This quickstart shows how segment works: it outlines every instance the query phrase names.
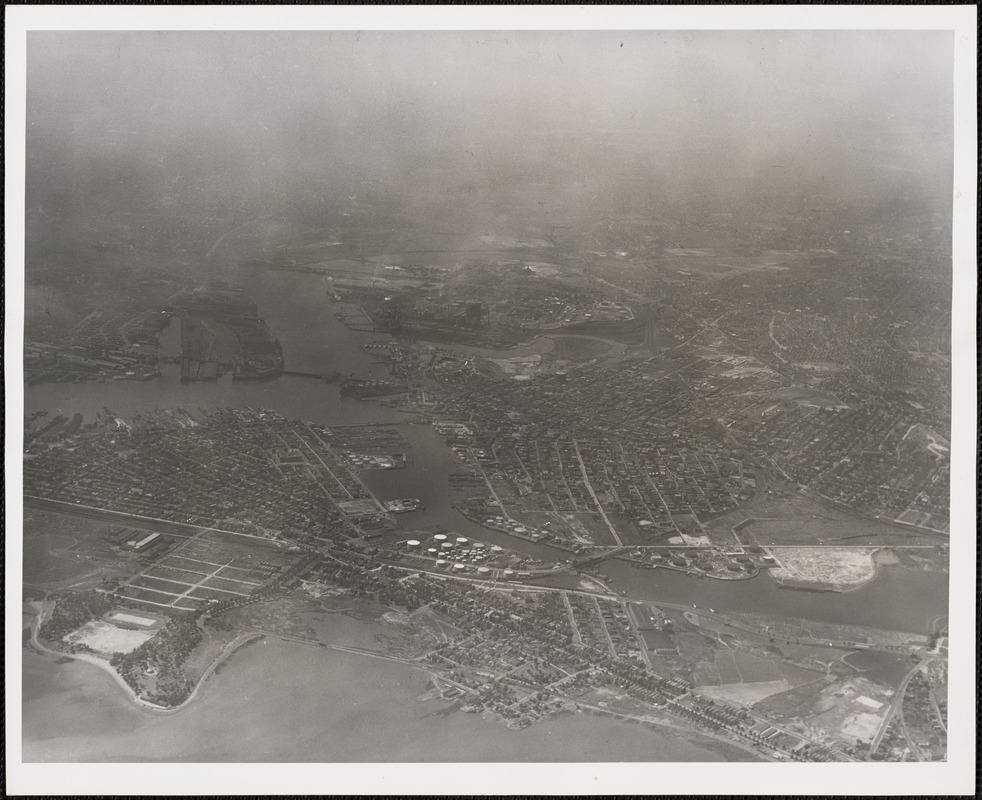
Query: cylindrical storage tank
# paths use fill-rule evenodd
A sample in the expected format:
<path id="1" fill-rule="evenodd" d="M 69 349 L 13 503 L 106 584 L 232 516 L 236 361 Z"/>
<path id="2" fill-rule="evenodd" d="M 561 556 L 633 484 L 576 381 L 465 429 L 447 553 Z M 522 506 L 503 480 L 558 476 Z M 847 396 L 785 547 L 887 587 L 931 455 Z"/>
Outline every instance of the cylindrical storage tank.
<path id="1" fill-rule="evenodd" d="M 503 573 L 504 577 L 507 578 L 513 578 L 515 574 L 513 569 L 505 569 Z"/>
<path id="2" fill-rule="evenodd" d="M 420 541 L 412 539 L 411 539 L 406 542 L 407 546 L 411 548 L 419 547 L 420 545 Z"/>
<path id="3" fill-rule="evenodd" d="M 484 543 L 480 542 L 474 542 L 472 546 L 472 547 L 476 549 L 481 549 L 485 547 Z"/>
<path id="4" fill-rule="evenodd" d="M 453 545 L 449 542 L 444 542 L 440 545 L 442 549 L 447 550 L 452 549 Z"/>
<path id="5" fill-rule="evenodd" d="M 438 552 L 437 548 L 432 548 L 432 547 L 427 549 L 428 554 L 435 554 Z"/>
<path id="6" fill-rule="evenodd" d="M 490 568 L 482 566 L 478 568 L 478 574 L 486 576 L 491 572 Z"/>
<path id="7" fill-rule="evenodd" d="M 461 563 L 456 563 L 453 568 L 457 571 L 462 571 L 465 569 L 465 565 Z"/>
<path id="8" fill-rule="evenodd" d="M 465 537 L 457 537 L 456 540 L 456 544 L 459 545 L 465 545 L 468 543 L 468 539 Z"/>
<path id="9" fill-rule="evenodd" d="M 436 566 L 439 567 L 444 567 L 446 566 L 448 562 L 447 561 L 442 559 L 438 559 L 436 562 Z"/>
<path id="10" fill-rule="evenodd" d="M 491 551 L 495 553 L 499 553 L 503 551 L 503 547 L 496 545 L 492 545 L 491 550 Z"/>
<path id="11" fill-rule="evenodd" d="M 514 529 L 516 533 L 526 533 L 526 528 L 522 526 L 516 526 Z"/>
<path id="12" fill-rule="evenodd" d="M 444 534 L 436 534 L 433 538 L 437 541 L 443 542 L 442 541 L 447 541 L 447 536 Z"/>

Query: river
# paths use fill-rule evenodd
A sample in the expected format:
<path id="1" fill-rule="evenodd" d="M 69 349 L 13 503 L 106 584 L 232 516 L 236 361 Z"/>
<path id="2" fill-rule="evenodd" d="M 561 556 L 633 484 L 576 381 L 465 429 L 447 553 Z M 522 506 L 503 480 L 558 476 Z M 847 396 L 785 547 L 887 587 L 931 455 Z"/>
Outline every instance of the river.
<path id="1" fill-rule="evenodd" d="M 23 743 L 25 760 L 56 761 L 544 761 L 698 761 L 747 759 L 744 751 L 704 739 L 691 739 L 604 718 L 568 714 L 517 732 L 467 713 L 443 714 L 445 703 L 415 699 L 425 688 L 425 675 L 412 667 L 281 642 L 268 642 L 241 650 L 210 682 L 199 700 L 180 714 L 162 717 L 132 706 L 106 674 L 83 662 L 60 663 L 25 649 L 23 665 Z M 177 365 L 168 365 L 155 380 L 44 384 L 25 388 L 25 412 L 81 413 L 90 421 L 105 405 L 126 419 L 138 411 L 175 407 L 267 407 L 290 417 L 331 425 L 383 422 L 397 424 L 411 445 L 412 463 L 406 470 L 364 473 L 364 481 L 383 498 L 420 497 L 426 509 L 399 518 L 406 528 L 444 527 L 547 560 L 569 559 L 569 552 L 522 540 L 472 524 L 450 506 L 447 476 L 457 470 L 440 436 L 420 418 L 373 403 L 340 397 L 338 385 L 304 377 L 284 376 L 264 382 L 181 383 Z M 947 613 L 947 575 L 896 568 L 881 569 L 875 580 L 850 594 L 816 593 L 781 589 L 765 576 L 743 581 L 716 581 L 663 570 L 638 570 L 611 560 L 601 567 L 618 591 L 649 600 L 926 633 L 931 619 Z M 348 330 L 335 316 L 320 277 L 254 272 L 247 276 L 246 289 L 257 301 L 273 335 L 280 339 L 288 369 L 381 378 L 388 374 L 388 366 L 373 361 L 359 346 L 388 337 Z"/>
<path id="2" fill-rule="evenodd" d="M 25 649 L 23 667 L 23 744 L 25 761 L 408 761 L 683 761 L 748 760 L 748 753 L 728 745 L 583 714 L 559 716 L 518 732 L 468 713 L 445 714 L 444 702 L 416 700 L 426 688 L 426 675 L 414 667 L 343 654 L 319 648 L 269 641 L 243 649 L 212 679 L 198 701 L 176 716 L 159 716 L 131 705 L 106 673 L 84 662 L 60 663 Z M 569 552 L 521 540 L 471 523 L 450 506 L 447 475 L 457 470 L 440 435 L 424 420 L 377 404 L 340 397 L 338 385 L 311 378 L 283 376 L 264 382 L 181 383 L 178 366 L 169 364 L 155 380 L 44 384 L 25 389 L 25 412 L 81 413 L 90 421 L 105 405 L 126 419 L 138 411 L 177 407 L 265 407 L 287 416 L 335 426 L 379 422 L 398 424 L 411 446 L 412 462 L 407 469 L 363 473 L 364 480 L 380 497 L 420 497 L 426 509 L 399 518 L 406 528 L 444 527 L 547 560 L 569 559 Z M 788 616 L 926 633 L 931 619 L 947 612 L 947 575 L 888 568 L 863 588 L 843 595 L 779 589 L 768 577 L 722 582 L 661 570 L 638 570 L 610 560 L 601 569 L 613 578 L 613 587 L 635 598 L 740 611 L 775 612 Z M 388 337 L 349 330 L 336 318 L 320 276 L 249 272 L 245 288 L 256 299 L 273 335 L 280 339 L 288 368 L 319 373 L 336 372 L 378 378 L 388 375 L 388 366 L 372 360 L 360 345 Z M 546 348 L 534 344 L 518 351 L 486 354 L 505 357 Z"/>
<path id="3" fill-rule="evenodd" d="M 779 614 L 790 617 L 928 634 L 934 618 L 947 614 L 947 574 L 892 567 L 880 568 L 876 578 L 858 589 L 843 593 L 805 591 L 782 588 L 765 574 L 747 580 L 725 581 L 703 578 L 668 569 L 638 570 L 622 560 L 609 560 L 598 568 L 613 579 L 611 587 L 633 598 L 738 611 Z M 412 446 L 414 463 L 406 469 L 367 473 L 363 477 L 370 490 L 384 498 L 417 497 L 424 501 L 425 509 L 399 518 L 405 528 L 447 527 L 464 535 L 515 549 L 545 560 L 569 560 L 569 551 L 531 542 L 475 525 L 450 506 L 447 475 L 458 471 L 441 438 L 428 424 L 401 427 Z"/>
<path id="4" fill-rule="evenodd" d="M 286 416 L 335 426 L 376 422 L 402 423 L 401 430 L 411 444 L 413 461 L 407 469 L 362 474 L 367 486 L 383 498 L 419 497 L 426 509 L 399 518 L 406 528 L 446 527 L 473 538 L 507 546 L 545 560 L 568 560 L 570 552 L 533 543 L 480 527 L 463 517 L 450 505 L 447 476 L 458 471 L 441 438 L 428 423 L 407 424 L 419 418 L 372 402 L 340 397 L 338 385 L 306 377 L 283 376 L 264 382 L 233 382 L 227 377 L 214 382 L 181 383 L 177 365 L 167 365 L 158 379 L 145 382 L 129 381 L 86 382 L 79 384 L 42 384 L 25 388 L 25 413 L 43 409 L 68 416 L 78 411 L 91 420 L 104 405 L 126 418 L 137 411 L 183 406 L 272 408 Z M 874 580 L 849 593 L 822 593 L 779 588 L 767 575 L 743 581 L 719 581 L 667 570 L 637 570 L 617 560 L 605 562 L 601 570 L 613 578 L 613 587 L 629 596 L 663 602 L 762 613 L 928 634 L 932 619 L 948 614 L 948 575 L 895 567 L 881 568 Z M 360 348 L 364 343 L 389 339 L 386 335 L 348 330 L 334 315 L 336 306 L 328 302 L 322 277 L 253 270 L 243 274 L 246 291 L 255 299 L 273 335 L 280 339 L 288 368 L 319 373 L 336 372 L 383 379 L 389 371 Z"/>

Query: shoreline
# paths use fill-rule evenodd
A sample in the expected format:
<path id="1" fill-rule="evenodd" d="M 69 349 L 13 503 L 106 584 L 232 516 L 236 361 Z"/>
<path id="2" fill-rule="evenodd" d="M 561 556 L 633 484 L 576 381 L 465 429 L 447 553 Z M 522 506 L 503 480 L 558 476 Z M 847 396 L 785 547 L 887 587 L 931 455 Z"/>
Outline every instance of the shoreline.
<path id="1" fill-rule="evenodd" d="M 39 653 L 60 658 L 67 658 L 94 666 L 108 674 L 122 690 L 127 699 L 138 708 L 153 712 L 157 715 L 170 715 L 182 711 L 194 701 L 205 683 L 223 663 L 242 647 L 255 639 L 264 638 L 266 634 L 256 631 L 251 631 L 241 634 L 226 644 L 201 675 L 189 696 L 177 706 L 163 706 L 144 699 L 124 680 L 107 659 L 90 653 L 70 653 L 49 649 L 37 638 L 41 617 L 38 613 L 31 624 L 31 644 Z"/>
<path id="2" fill-rule="evenodd" d="M 109 661 L 94 655 L 86 653 L 66 653 L 61 655 L 98 667 L 111 676 L 114 680 L 124 691 L 129 700 L 139 707 L 155 711 L 167 711 L 168 708 L 143 699 L 133 689 L 112 666 Z M 56 651 L 47 651 L 51 654 Z"/>
<path id="3" fill-rule="evenodd" d="M 172 707 L 161 706 L 143 699 L 129 686 L 107 660 L 89 653 L 65 653 L 47 648 L 36 637 L 41 615 L 36 615 L 32 625 L 32 644 L 40 653 L 60 658 L 67 658 L 94 666 L 111 676 L 126 698 L 135 706 L 156 716 L 169 716 L 184 710 L 196 699 L 207 681 L 214 675 L 216 670 L 247 644 L 267 638 L 271 638 L 287 644 L 295 644 L 313 648 L 323 646 L 316 642 L 259 631 L 251 631 L 241 634 L 226 644 L 202 674 L 191 693 L 180 705 Z M 637 722 L 660 731 L 665 735 L 681 734 L 687 738 L 702 738 L 730 746 L 760 757 L 760 753 L 740 742 L 708 731 L 702 731 L 675 724 L 668 720 L 648 719 L 580 703 L 584 712 L 592 716 L 613 718 L 623 724 Z M 330 647 L 347 654 L 381 658 L 388 661 L 397 661 L 431 677 L 435 674 L 427 667 L 399 658 L 393 658 L 382 653 L 374 654 L 353 648 Z M 500 724 L 505 721 L 492 714 L 495 722 Z M 455 710 L 452 702 L 446 711 Z M 576 713 L 566 708 L 565 713 Z M 569 697 L 566 702 L 574 702 Z"/>
<path id="4" fill-rule="evenodd" d="M 321 662 L 319 648 L 292 648 L 302 642 L 270 639 L 269 653 L 264 646 L 245 650 L 224 678 L 210 686 L 204 705 L 187 715 L 165 719 L 133 710 L 95 670 L 62 670 L 56 685 L 39 684 L 62 693 L 82 684 L 95 687 L 101 700 L 93 716 L 89 707 L 60 705 L 57 694 L 36 708 L 37 716 L 32 731 L 30 761 L 213 762 L 373 763 L 399 761 L 410 763 L 456 762 L 577 761 L 585 754 L 588 761 L 761 761 L 761 755 L 739 749 L 737 743 L 670 726 L 653 719 L 639 726 L 623 719 L 574 713 L 571 705 L 541 722 L 522 730 L 510 730 L 488 714 L 468 715 L 435 695 L 422 670 L 407 681 L 402 670 L 376 669 L 373 662 L 363 666 L 360 659 Z M 300 754 L 288 749 L 291 741 L 311 741 L 332 731 L 346 732 L 347 744 L 325 743 Z M 342 679 L 317 692 L 323 675 L 347 676 L 376 696 L 355 702 Z M 267 741 L 256 731 L 267 712 L 288 707 L 300 709 L 298 720 L 272 713 L 273 739 Z M 52 742 L 48 733 L 64 729 L 63 717 L 73 720 L 72 737 Z M 49 673 L 54 661 L 42 657 L 31 669 Z M 621 752 L 606 744 L 609 738 L 629 749 Z M 292 664 L 302 671 L 294 677 L 282 666 Z M 122 727 L 118 724 L 122 711 L 133 723 Z M 215 718 L 227 735 L 216 737 Z M 374 730 L 380 718 L 389 732 Z M 580 744 L 577 737 L 597 732 Z M 590 739 L 600 743 L 598 747 L 588 747 Z"/>
<path id="5" fill-rule="evenodd" d="M 269 632 L 254 631 L 236 638 L 230 645 L 244 639 L 215 661 L 199 682 L 191 696 L 182 705 L 167 711 L 177 711 L 190 702 L 194 695 L 218 665 L 226 660 L 249 641 L 257 639 L 270 638 L 286 644 L 292 644 L 312 648 L 325 647 L 345 654 L 380 659 L 401 664 L 427 676 L 432 681 L 438 674 L 423 664 L 406 659 L 362 650 L 358 648 L 327 644 Z M 635 722 L 656 730 L 667 736 L 675 733 L 681 734 L 690 740 L 706 739 L 738 749 L 767 761 L 775 760 L 756 750 L 750 744 L 710 731 L 705 731 L 674 722 L 668 719 L 662 720 L 643 718 L 579 703 L 587 714 L 598 717 L 611 717 L 624 724 Z M 461 700 L 450 701 L 432 697 L 447 704 L 446 708 L 434 713 L 445 715 L 459 710 Z M 494 722 L 513 730 L 523 730 L 530 726 L 512 728 L 506 719 L 486 710 L 481 715 L 488 714 Z M 566 708 L 559 714 L 576 714 L 573 710 Z M 537 721 L 549 720 L 557 715 L 549 714 Z M 568 703 L 577 703 L 570 698 L 563 698 Z"/>
<path id="6" fill-rule="evenodd" d="M 817 581 L 813 582 L 791 578 L 785 579 L 774 578 L 772 571 L 771 576 L 777 586 L 782 589 L 827 593 L 847 594 L 858 590 L 875 580 L 880 574 L 881 570 L 893 567 L 905 568 L 896 562 L 884 562 L 880 557 L 881 552 L 890 550 L 889 544 L 879 547 L 870 554 L 872 566 L 872 571 L 870 575 L 857 582 L 843 583 L 833 583 Z"/>
<path id="7" fill-rule="evenodd" d="M 584 713 L 597 717 L 610 717 L 624 723 L 633 723 L 667 732 L 680 733 L 691 741 L 692 737 L 709 739 L 744 751 L 758 757 L 762 762 L 775 762 L 779 760 L 769 756 L 764 752 L 756 750 L 749 744 L 712 731 L 705 731 L 666 721 L 654 719 L 648 716 L 642 717 L 611 710 L 592 705 L 570 700 Z"/>
<path id="8" fill-rule="evenodd" d="M 183 710 L 194 701 L 207 680 L 214 674 L 217 669 L 237 651 L 247 644 L 257 639 L 265 638 L 265 634 L 257 631 L 249 631 L 238 636 L 225 645 L 220 652 L 204 671 L 196 683 L 194 688 L 189 696 L 177 706 L 171 707 L 151 706 L 163 714 L 173 714 Z"/>
<path id="9" fill-rule="evenodd" d="M 136 693 L 123 679 L 107 660 L 88 653 L 67 653 L 50 649 L 39 641 L 38 635 L 41 619 L 41 614 L 37 613 L 31 623 L 31 645 L 40 653 L 58 658 L 67 658 L 92 665 L 107 673 L 124 691 L 125 696 L 135 705 L 144 708 L 160 711 L 166 708 L 142 699 Z"/>

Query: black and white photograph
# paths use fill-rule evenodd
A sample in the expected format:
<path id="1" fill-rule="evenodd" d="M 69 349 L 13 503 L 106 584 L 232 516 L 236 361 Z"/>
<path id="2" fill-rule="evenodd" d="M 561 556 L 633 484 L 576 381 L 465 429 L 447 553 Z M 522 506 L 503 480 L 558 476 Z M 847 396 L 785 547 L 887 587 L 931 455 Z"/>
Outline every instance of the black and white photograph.
<path id="1" fill-rule="evenodd" d="M 7 16 L 5 397 L 8 768 L 18 793 L 280 793 L 705 793 L 973 793 L 975 748 L 976 217 L 975 7 L 824 7 L 639 9 L 639 16 L 602 8 L 256 8 L 54 7 Z"/>

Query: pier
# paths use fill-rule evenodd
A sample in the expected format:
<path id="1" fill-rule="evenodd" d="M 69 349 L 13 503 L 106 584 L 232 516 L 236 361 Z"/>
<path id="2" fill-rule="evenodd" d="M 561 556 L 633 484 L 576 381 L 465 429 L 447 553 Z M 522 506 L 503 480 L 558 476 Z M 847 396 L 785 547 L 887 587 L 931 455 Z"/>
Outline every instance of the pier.
<path id="1" fill-rule="evenodd" d="M 284 375 L 313 378 L 322 380 L 329 383 L 332 383 L 338 380 L 340 373 L 334 372 L 324 374 L 298 370 L 289 370 L 285 369 L 280 372 Z"/>

